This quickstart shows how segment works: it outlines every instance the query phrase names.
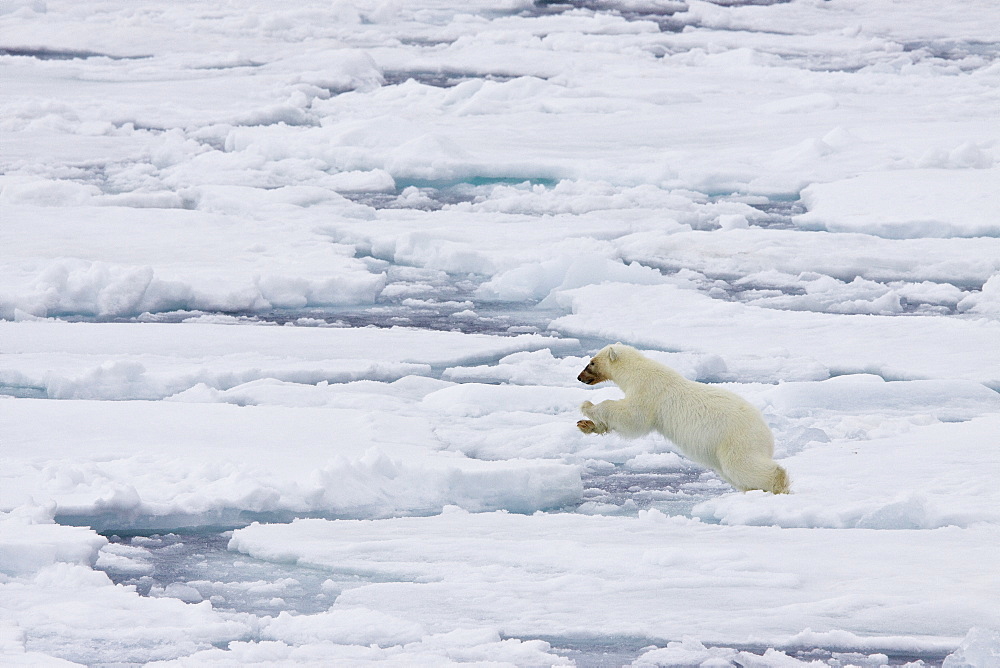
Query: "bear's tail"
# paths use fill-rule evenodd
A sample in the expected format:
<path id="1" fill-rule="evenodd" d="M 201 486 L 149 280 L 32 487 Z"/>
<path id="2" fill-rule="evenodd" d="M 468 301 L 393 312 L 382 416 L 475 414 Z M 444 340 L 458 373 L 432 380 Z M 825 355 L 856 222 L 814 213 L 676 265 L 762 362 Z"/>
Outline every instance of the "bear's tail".
<path id="1" fill-rule="evenodd" d="M 776 494 L 787 494 L 791 492 L 790 485 L 790 480 L 786 470 L 778 464 L 775 464 L 771 479 L 771 488 L 766 490 Z"/>

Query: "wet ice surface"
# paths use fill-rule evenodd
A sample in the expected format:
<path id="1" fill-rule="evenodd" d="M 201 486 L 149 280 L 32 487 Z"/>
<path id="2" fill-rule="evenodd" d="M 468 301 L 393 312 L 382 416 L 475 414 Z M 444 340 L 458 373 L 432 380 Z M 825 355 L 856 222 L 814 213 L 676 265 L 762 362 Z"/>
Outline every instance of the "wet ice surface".
<path id="1" fill-rule="evenodd" d="M 219 610 L 250 613 L 260 616 L 275 615 L 284 609 L 305 615 L 327 610 L 343 589 L 366 581 L 363 577 L 333 574 L 325 571 L 257 560 L 226 549 L 232 532 L 213 533 L 209 528 L 183 532 L 132 536 L 110 533 L 108 553 L 127 556 L 128 562 L 111 562 L 103 568 L 116 584 L 134 586 L 142 596 L 177 598 L 189 603 L 208 601 Z"/>
<path id="2" fill-rule="evenodd" d="M 348 572 L 264 561 L 226 549 L 232 532 L 212 533 L 202 529 L 196 531 L 134 536 L 109 534 L 110 543 L 105 552 L 127 554 L 127 564 L 97 565 L 117 584 L 134 587 L 141 596 L 177 598 L 187 603 L 210 602 L 214 609 L 226 612 L 247 613 L 263 618 L 274 617 L 283 612 L 304 615 L 317 614 L 329 609 L 343 590 L 380 581 L 372 574 Z M 650 506 L 681 515 L 690 502 L 676 497 L 698 497 L 689 487 L 698 486 L 699 474 L 612 474 L 585 477 L 586 498 L 595 499 L 595 491 L 603 492 L 599 502 L 618 506 L 626 513 Z M 583 638 L 555 636 L 538 637 L 550 645 L 553 654 L 568 658 L 579 668 L 617 668 L 630 664 L 644 653 L 668 646 L 663 639 L 632 637 Z M 784 653 L 803 662 L 816 662 L 833 667 L 924 666 L 934 668 L 941 666 L 945 655 L 835 651 L 826 649 L 789 649 Z M 733 649 L 763 656 L 768 647 L 742 646 Z M 665 501 L 664 494 L 674 496 Z"/>
<path id="3" fill-rule="evenodd" d="M 640 638 L 621 637 L 597 640 L 558 638 L 542 638 L 550 643 L 556 652 L 573 660 L 579 668 L 618 668 L 631 665 L 641 654 L 664 645 Z M 887 665 L 902 666 L 909 664 L 934 668 L 940 667 L 945 657 L 919 656 L 900 654 L 885 654 L 875 655 L 853 652 L 837 652 L 820 649 L 786 651 L 790 657 L 805 663 L 816 662 L 834 668 L 874 668 Z M 763 655 L 767 648 L 745 647 L 740 649 L 754 655 Z"/>
<path id="4" fill-rule="evenodd" d="M 358 192 L 344 194 L 348 199 L 375 209 L 406 209 L 424 211 L 437 211 L 449 206 L 487 201 L 497 185 L 515 186 L 527 189 L 535 186 L 550 187 L 555 184 L 552 179 L 507 177 L 494 178 L 478 177 L 466 181 L 440 182 L 421 180 L 397 181 L 393 190 L 389 192 Z M 436 86 L 455 85 L 463 80 L 450 78 L 445 74 L 417 78 L 407 77 L 426 84 Z M 471 77 L 476 80 L 498 80 L 493 74 L 485 77 Z"/>
<path id="5" fill-rule="evenodd" d="M 259 617 L 273 617 L 283 611 L 301 615 L 317 614 L 329 609 L 343 590 L 380 580 L 371 574 L 341 572 L 262 560 L 227 549 L 232 531 L 214 533 L 204 528 L 192 531 L 132 536 L 109 531 L 110 546 L 104 549 L 114 555 L 122 545 L 129 561 L 96 565 L 117 584 L 135 587 L 139 595 L 176 598 L 191 604 L 206 601 L 220 611 L 249 613 Z M 654 508 L 671 515 L 688 515 L 695 504 L 724 492 L 726 486 L 711 473 L 691 467 L 678 470 L 631 472 L 610 465 L 584 475 L 583 502 L 576 512 L 627 515 Z M 629 664 L 647 650 L 665 646 L 665 642 L 646 638 L 590 638 L 543 637 L 554 654 L 568 658 L 581 668 L 618 668 Z M 802 658 L 828 660 L 834 654 L 813 651 Z M 865 665 L 866 655 L 856 655 L 851 665 Z M 850 663 L 845 659 L 826 663 L 836 667 Z M 926 666 L 940 665 L 924 657 Z M 889 665 L 900 665 L 906 661 L 891 660 Z M 884 665 L 876 659 L 871 666 Z"/>
<path id="6" fill-rule="evenodd" d="M 588 471 L 583 477 L 584 489 L 583 496 L 584 502 L 577 511 L 627 515 L 654 508 L 669 515 L 690 516 L 691 510 L 696 504 L 723 493 L 728 489 L 727 485 L 711 472 L 693 465 L 682 468 L 658 471 L 633 471 L 620 467 L 606 465 Z"/>
<path id="7" fill-rule="evenodd" d="M 684 23 L 673 18 L 678 12 L 682 12 L 687 8 L 683 2 L 666 1 L 656 2 L 632 2 L 623 5 L 612 0 L 535 0 L 534 11 L 524 12 L 525 14 L 546 15 L 555 15 L 574 9 L 583 9 L 610 13 L 629 21 L 648 21 L 656 24 L 661 31 L 667 32 L 683 30 Z M 777 0 L 759 0 L 763 3 L 771 3 Z M 747 0 L 737 0 L 742 3 Z"/>
<path id="8" fill-rule="evenodd" d="M 412 81 L 422 84 L 442 88 L 450 88 L 467 81 L 480 80 L 504 82 L 517 77 L 507 74 L 493 74 L 479 75 L 458 70 L 452 71 L 428 72 L 400 70 L 384 72 L 383 76 L 387 85 L 394 85 Z M 373 197 L 370 201 L 374 207 L 384 203 L 379 197 Z M 463 201 L 463 197 L 447 198 L 454 202 Z"/>
<path id="9" fill-rule="evenodd" d="M 305 327 L 335 327 L 344 328 L 377 327 L 381 328 L 406 327 L 467 333 L 510 335 L 543 331 L 550 315 L 543 311 L 530 311 L 530 305 L 481 303 L 468 300 L 454 301 L 420 300 L 418 304 L 386 303 L 360 310 L 342 308 L 334 309 L 319 307 L 294 311 L 284 310 L 226 313 L 191 312 L 159 314 L 142 318 L 148 322 L 178 323 L 195 319 L 206 321 L 215 319 L 240 323 Z M 93 321 L 93 318 L 66 318 L 70 321 Z"/>
<path id="10" fill-rule="evenodd" d="M 259 616 L 274 615 L 283 610 L 305 615 L 328 610 L 343 589 L 378 580 L 372 576 L 356 573 L 349 574 L 257 559 L 227 549 L 232 531 L 214 531 L 209 527 L 161 533 L 135 534 L 108 529 L 104 531 L 112 544 L 104 551 L 127 558 L 98 564 L 117 584 L 132 585 L 143 596 L 168 596 L 190 602 L 208 601 L 219 610 L 251 613 Z M 671 515 L 690 515 L 691 508 L 699 502 L 725 492 L 726 486 L 712 473 L 693 467 L 676 470 L 634 472 L 607 465 L 603 471 L 584 474 L 583 504 L 565 511 L 617 515 L 635 515 L 638 511 L 654 508 Z M 588 649 L 578 649 L 584 656 L 607 651 L 603 643 L 594 641 Z M 101 521 L 64 518 L 63 523 L 100 527 Z M 246 526 L 248 519 L 233 526 Z M 626 643 L 628 653 L 632 643 Z"/>
<path id="11" fill-rule="evenodd" d="M 176 598 L 188 603 L 207 601 L 219 611 L 251 614 L 261 618 L 271 618 L 282 612 L 305 615 L 321 613 L 330 608 L 341 593 L 351 588 L 381 581 L 375 574 L 342 571 L 261 560 L 227 549 L 232 532 L 214 533 L 204 528 L 193 531 L 145 535 L 109 534 L 110 545 L 104 549 L 104 564 L 98 563 L 98 568 L 105 571 L 115 583 L 133 587 L 143 596 Z M 668 646 L 662 639 L 618 636 L 599 638 L 545 636 L 538 638 L 549 644 L 554 654 L 566 657 L 582 668 L 615 668 L 629 664 L 644 653 Z M 931 653 L 875 653 L 793 648 L 785 653 L 801 661 L 816 662 L 835 668 L 846 666 L 941 666 L 944 656 Z M 679 484 L 678 476 L 647 474 L 627 476 L 613 474 L 587 477 L 588 490 L 601 489 L 609 494 L 607 501 L 624 499 L 625 508 L 647 505 L 645 495 L 690 485 L 694 476 L 687 474 L 688 482 Z M 754 655 L 764 655 L 768 647 L 744 646 L 724 649 L 742 651 Z M 657 504 L 667 511 L 671 504 Z"/>

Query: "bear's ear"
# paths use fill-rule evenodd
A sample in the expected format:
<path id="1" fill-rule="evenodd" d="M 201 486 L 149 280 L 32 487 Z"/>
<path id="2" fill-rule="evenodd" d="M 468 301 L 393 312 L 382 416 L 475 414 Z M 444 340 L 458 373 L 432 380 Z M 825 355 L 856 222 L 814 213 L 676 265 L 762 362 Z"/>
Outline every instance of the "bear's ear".
<path id="1" fill-rule="evenodd" d="M 619 355 L 617 351 L 614 346 L 609 346 L 608 355 L 609 361 L 613 362 L 617 361 Z"/>

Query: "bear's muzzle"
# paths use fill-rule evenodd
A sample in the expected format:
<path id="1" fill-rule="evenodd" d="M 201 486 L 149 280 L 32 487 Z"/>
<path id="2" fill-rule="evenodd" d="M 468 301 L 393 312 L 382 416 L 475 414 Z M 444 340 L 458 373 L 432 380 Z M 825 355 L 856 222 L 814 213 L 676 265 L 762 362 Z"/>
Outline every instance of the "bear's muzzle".
<path id="1" fill-rule="evenodd" d="M 596 372 L 593 364 L 589 364 L 578 376 L 577 379 L 581 382 L 588 385 L 595 385 L 608 379 Z"/>

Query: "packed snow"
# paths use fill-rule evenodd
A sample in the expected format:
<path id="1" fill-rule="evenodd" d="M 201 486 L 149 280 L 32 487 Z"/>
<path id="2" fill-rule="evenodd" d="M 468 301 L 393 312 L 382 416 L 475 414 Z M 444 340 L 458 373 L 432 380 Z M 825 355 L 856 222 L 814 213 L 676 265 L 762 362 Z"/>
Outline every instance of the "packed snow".
<path id="1" fill-rule="evenodd" d="M 846 0 L 322 1 L 210 3 L 2 0 L 0 15 L 0 663 L 5 665 L 792 666 L 1000 667 L 1000 196 L 1000 6 L 988 0 Z M 693 380 L 721 385 L 756 405 L 775 434 L 775 457 L 791 474 L 793 494 L 739 493 L 655 435 L 634 440 L 579 432 L 580 403 L 620 397 L 615 386 L 584 387 L 575 378 L 595 351 L 621 340 Z"/>

